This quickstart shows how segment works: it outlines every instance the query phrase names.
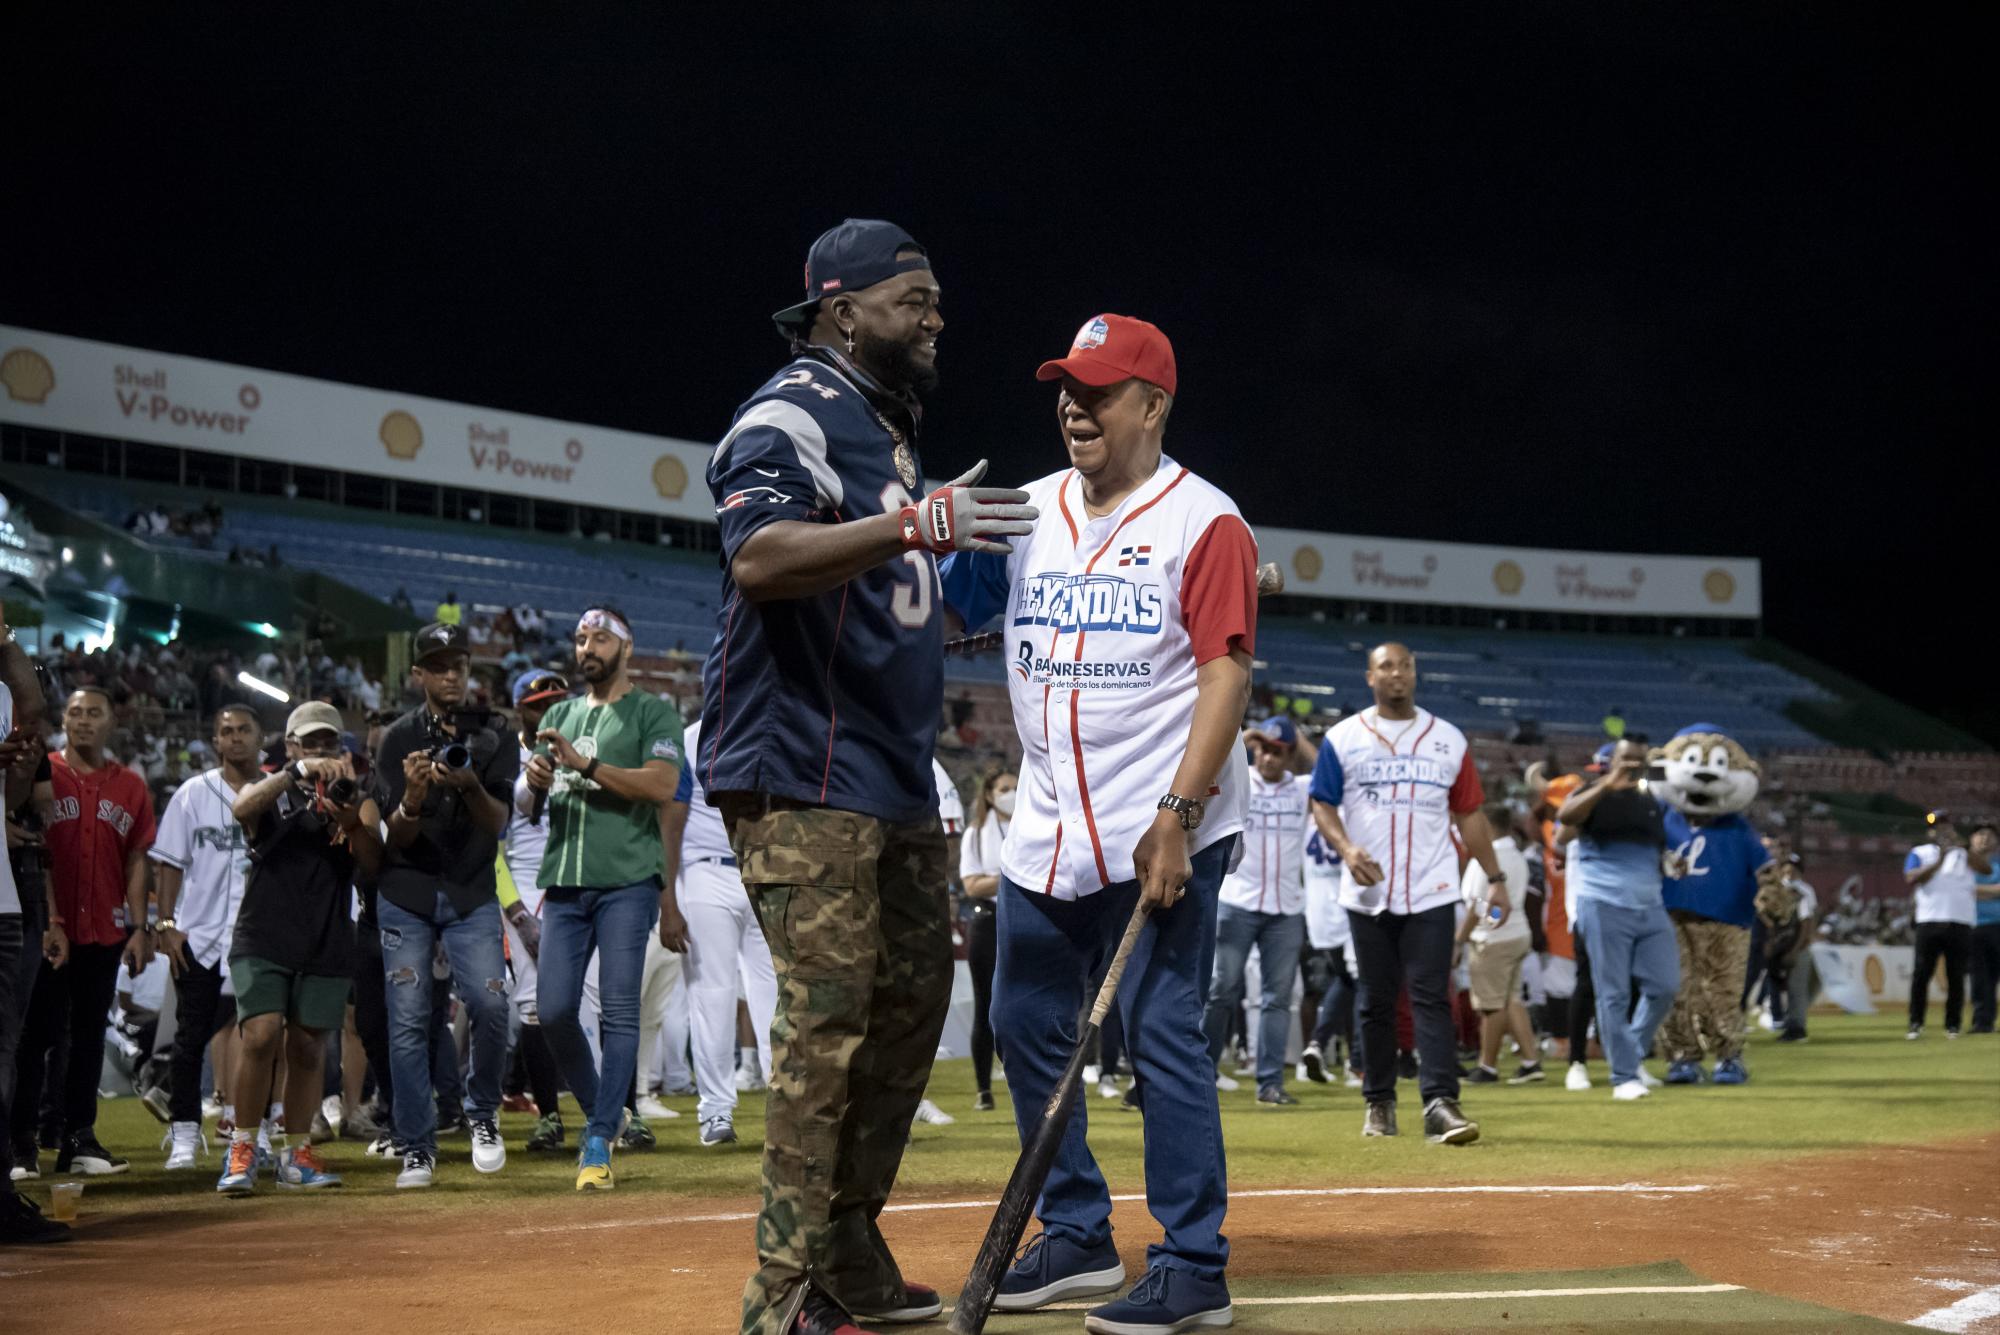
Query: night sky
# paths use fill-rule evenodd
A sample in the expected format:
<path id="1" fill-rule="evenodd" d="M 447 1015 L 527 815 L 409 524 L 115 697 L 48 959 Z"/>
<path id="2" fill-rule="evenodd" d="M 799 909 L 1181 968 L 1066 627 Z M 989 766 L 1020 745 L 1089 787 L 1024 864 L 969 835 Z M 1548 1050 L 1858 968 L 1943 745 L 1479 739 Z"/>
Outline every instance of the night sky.
<path id="1" fill-rule="evenodd" d="M 0 320 L 77 335 L 697 440 L 712 440 L 785 352 L 765 317 L 796 298 L 807 243 L 843 215 L 891 217 L 929 246 L 945 292 L 944 379 L 926 424 L 925 468 L 942 477 L 985 454 L 1000 477 L 1033 477 L 1061 462 L 1050 393 L 1030 373 L 1100 309 L 1146 316 L 1174 337 L 1182 378 L 1168 448 L 1232 492 L 1252 521 L 1391 536 L 1763 557 L 1768 628 L 1782 640 L 1992 737 L 2000 719 L 1971 646 L 1986 612 L 1990 500 L 1973 433 L 1993 378 L 1992 153 L 1975 138 L 1991 36 L 1972 8 L 1734 3 L 1285 10 L 1235 5 L 1213 27 L 1158 26 L 1167 7 L 786 6 L 768 21 L 693 28 L 682 6 L 405 7 L 397 20 L 324 5 L 322 27 L 276 27 L 219 6 L 126 20 L 71 4 L 9 18 L 0 229 Z"/>

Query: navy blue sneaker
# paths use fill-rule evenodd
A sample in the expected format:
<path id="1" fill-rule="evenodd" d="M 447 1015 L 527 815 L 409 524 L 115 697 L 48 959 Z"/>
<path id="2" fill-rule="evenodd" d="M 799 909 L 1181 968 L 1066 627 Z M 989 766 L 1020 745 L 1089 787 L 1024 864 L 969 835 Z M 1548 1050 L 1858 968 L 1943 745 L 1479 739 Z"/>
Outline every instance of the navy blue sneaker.
<path id="1" fill-rule="evenodd" d="M 1205 1279 L 1185 1271 L 1155 1265 L 1125 1297 L 1087 1313 L 1084 1329 L 1094 1335 L 1171 1335 L 1201 1328 L 1227 1327 L 1233 1324 L 1233 1309 L 1225 1282 Z"/>
<path id="2" fill-rule="evenodd" d="M 1030 1311 L 1063 1298 L 1114 1293 L 1125 1281 L 1125 1271 L 1110 1237 L 1088 1248 L 1067 1238 L 1042 1232 L 1028 1242 L 1003 1280 L 992 1304 L 995 1311 L 1016 1312 Z"/>
<path id="3" fill-rule="evenodd" d="M 1731 1058 L 1716 1063 L 1711 1080 L 1718 1085 L 1740 1085 L 1748 1082 L 1749 1075 L 1741 1060 L 1736 1058 Z"/>
<path id="4" fill-rule="evenodd" d="M 1704 1079 L 1704 1073 L 1700 1063 L 1693 1061 L 1675 1061 L 1670 1064 L 1664 1081 L 1668 1085 L 1677 1085 L 1700 1084 Z"/>

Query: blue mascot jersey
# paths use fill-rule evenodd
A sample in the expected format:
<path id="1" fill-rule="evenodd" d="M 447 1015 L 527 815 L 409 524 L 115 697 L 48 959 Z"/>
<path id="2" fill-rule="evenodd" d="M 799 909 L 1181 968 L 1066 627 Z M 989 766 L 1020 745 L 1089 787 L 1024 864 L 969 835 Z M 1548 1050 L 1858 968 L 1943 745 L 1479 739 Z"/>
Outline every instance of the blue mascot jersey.
<path id="1" fill-rule="evenodd" d="M 1686 876 L 1666 879 L 1663 897 L 1666 908 L 1692 912 L 1706 918 L 1747 928 L 1753 924 L 1758 869 L 1770 861 L 1770 855 L 1756 832 L 1741 814 L 1732 814 L 1698 827 L 1691 825 L 1686 816 L 1671 806 L 1664 811 L 1667 844 L 1686 864 Z"/>
<path id="2" fill-rule="evenodd" d="M 921 485 L 913 408 L 881 391 L 841 357 L 816 351 L 796 358 L 746 402 L 712 457 L 707 476 L 721 530 L 723 579 L 715 640 L 704 667 L 704 721 L 696 763 L 706 793 L 757 792 L 867 815 L 895 823 L 935 820 L 938 801 L 930 765 L 942 702 L 943 623 L 935 558 L 925 552 L 910 552 L 817 596 L 752 603 L 740 595 L 730 565 L 744 541 L 768 523 L 783 520 L 832 525 L 898 511 Z"/>

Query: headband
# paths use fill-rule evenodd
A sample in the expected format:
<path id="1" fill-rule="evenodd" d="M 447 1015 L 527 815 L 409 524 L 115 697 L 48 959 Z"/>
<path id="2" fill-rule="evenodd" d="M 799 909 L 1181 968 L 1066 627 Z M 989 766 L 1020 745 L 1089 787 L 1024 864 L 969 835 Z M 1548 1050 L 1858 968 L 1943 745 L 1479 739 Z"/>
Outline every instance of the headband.
<path id="1" fill-rule="evenodd" d="M 634 638 L 629 627 L 615 614 L 602 609 L 592 609 L 583 614 L 577 626 L 578 633 L 591 629 L 600 629 L 612 634 L 626 643 L 631 644 Z"/>

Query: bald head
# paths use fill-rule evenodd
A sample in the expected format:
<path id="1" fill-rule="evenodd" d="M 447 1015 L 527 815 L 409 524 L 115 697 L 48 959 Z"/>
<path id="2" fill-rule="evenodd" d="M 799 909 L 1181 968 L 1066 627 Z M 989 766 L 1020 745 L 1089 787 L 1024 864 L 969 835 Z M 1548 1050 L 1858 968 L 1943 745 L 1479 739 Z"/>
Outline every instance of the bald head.
<path id="1" fill-rule="evenodd" d="M 1398 642 L 1386 642 L 1369 651 L 1366 677 L 1379 711 L 1391 717 L 1400 716 L 1413 708 L 1416 674 L 1414 653 L 1406 646 Z"/>

